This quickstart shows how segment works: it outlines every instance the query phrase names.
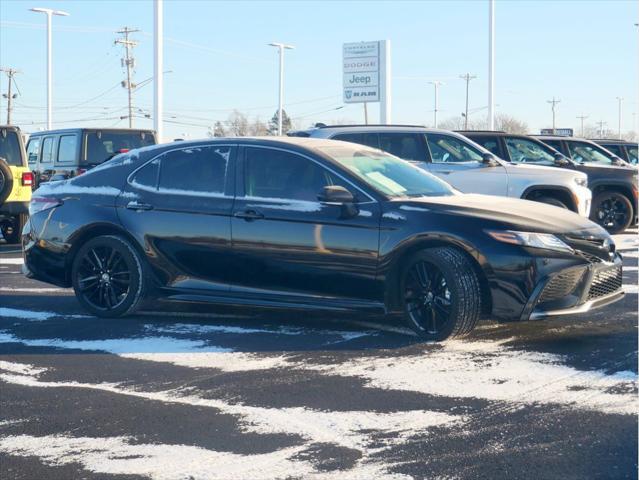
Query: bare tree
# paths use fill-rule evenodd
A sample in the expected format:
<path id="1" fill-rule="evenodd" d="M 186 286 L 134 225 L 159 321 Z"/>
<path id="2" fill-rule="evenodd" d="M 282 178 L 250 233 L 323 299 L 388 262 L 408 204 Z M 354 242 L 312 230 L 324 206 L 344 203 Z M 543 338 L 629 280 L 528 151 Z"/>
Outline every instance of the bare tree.
<path id="1" fill-rule="evenodd" d="M 518 119 L 513 116 L 506 114 L 497 114 L 495 120 L 495 129 L 514 134 L 526 134 L 528 131 L 528 126 L 525 122 Z M 461 117 L 450 117 L 439 123 L 439 128 L 449 130 L 460 130 L 464 129 L 464 119 Z M 486 116 L 482 118 L 474 119 L 469 118 L 468 125 L 468 130 L 480 130 L 488 128 L 488 120 Z"/>
<path id="2" fill-rule="evenodd" d="M 258 118 L 256 118 L 249 126 L 249 134 L 252 136 L 265 136 L 271 134 L 267 125 Z"/>
<path id="3" fill-rule="evenodd" d="M 513 134 L 524 134 L 528 133 L 528 127 L 527 123 L 518 119 L 513 116 L 506 114 L 498 114 L 495 118 L 495 128 L 502 131 Z"/>
<path id="4" fill-rule="evenodd" d="M 228 132 L 229 136 L 237 136 L 235 137 L 248 136 L 249 134 L 249 121 L 246 115 L 236 110 L 234 110 L 229 116 L 227 123 L 228 127 Z"/>
<path id="5" fill-rule="evenodd" d="M 226 132 L 222 122 L 218 121 L 216 121 L 212 132 L 214 137 L 222 137 L 226 136 Z"/>

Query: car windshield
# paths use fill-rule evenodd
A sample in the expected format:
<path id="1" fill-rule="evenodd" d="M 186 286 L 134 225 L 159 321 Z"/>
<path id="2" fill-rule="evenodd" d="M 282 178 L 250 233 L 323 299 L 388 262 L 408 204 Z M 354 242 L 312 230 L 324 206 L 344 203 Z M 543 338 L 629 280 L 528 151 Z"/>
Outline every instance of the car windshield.
<path id="1" fill-rule="evenodd" d="M 133 149 L 156 144 L 152 134 L 147 132 L 131 132 L 95 131 L 85 133 L 85 149 L 83 159 L 89 163 L 94 164 L 99 164 L 121 153 Z"/>
<path id="2" fill-rule="evenodd" d="M 23 166 L 23 161 L 17 132 L 9 130 L 2 130 L 0 133 L 0 157 L 5 159 L 8 164 L 12 166 Z"/>
<path id="3" fill-rule="evenodd" d="M 387 196 L 392 197 L 445 196 L 455 194 L 454 189 L 445 182 L 417 167 L 390 154 L 377 150 L 362 148 L 351 148 L 339 146 L 318 147 L 318 149 L 339 163 L 376 190 Z"/>

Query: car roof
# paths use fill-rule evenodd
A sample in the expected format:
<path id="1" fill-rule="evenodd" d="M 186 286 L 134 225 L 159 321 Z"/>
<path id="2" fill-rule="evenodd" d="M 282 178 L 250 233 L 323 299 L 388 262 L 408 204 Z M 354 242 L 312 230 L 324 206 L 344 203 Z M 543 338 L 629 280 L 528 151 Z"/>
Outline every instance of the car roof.
<path id="1" fill-rule="evenodd" d="M 450 133 L 450 130 L 438 129 L 426 127 L 422 125 L 379 124 L 361 124 L 357 125 L 325 125 L 304 129 L 291 131 L 286 135 L 298 135 L 301 133 L 311 134 L 323 132 L 330 133 L 338 131 L 354 131 L 366 133 L 366 132 L 375 133 L 381 130 L 386 131 L 396 131 L 400 132 L 413 131 L 420 132 L 443 133 Z"/>
<path id="2" fill-rule="evenodd" d="M 596 143 L 613 144 L 637 144 L 637 142 L 634 142 L 621 139 L 609 139 L 593 138 L 595 139 L 588 139 Z"/>
<path id="3" fill-rule="evenodd" d="M 0 125 L 0 130 L 8 130 L 18 132 L 20 132 L 20 128 L 18 126 L 14 125 Z"/>
<path id="4" fill-rule="evenodd" d="M 454 130 L 454 131 L 463 135 L 471 134 L 488 135 L 513 135 L 526 136 L 526 134 L 512 134 L 504 131 L 492 130 Z"/>
<path id="5" fill-rule="evenodd" d="M 151 129 L 140 129 L 118 128 L 114 128 L 86 127 L 84 128 L 71 128 L 63 129 L 45 130 L 41 130 L 31 133 L 30 136 L 45 135 L 55 134 L 72 133 L 87 131 L 115 132 L 124 132 L 129 131 L 133 133 L 137 133 L 142 132 L 147 133 L 151 133 L 155 134 L 155 131 Z"/>

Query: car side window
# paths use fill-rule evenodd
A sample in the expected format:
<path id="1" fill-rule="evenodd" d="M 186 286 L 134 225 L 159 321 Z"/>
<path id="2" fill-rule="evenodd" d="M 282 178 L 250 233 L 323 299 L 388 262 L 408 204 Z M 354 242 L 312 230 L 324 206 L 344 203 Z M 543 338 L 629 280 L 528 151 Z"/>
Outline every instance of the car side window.
<path id="1" fill-rule="evenodd" d="M 544 143 L 555 149 L 560 152 L 562 151 L 561 146 L 561 142 L 558 140 L 548 140 L 544 139 L 543 142 Z"/>
<path id="2" fill-rule="evenodd" d="M 500 156 L 499 146 L 496 138 L 492 137 L 470 137 L 472 141 L 480 145 L 495 155 Z"/>
<path id="3" fill-rule="evenodd" d="M 295 200 L 316 202 L 324 186 L 338 185 L 343 186 L 353 193 L 352 188 L 347 187 L 340 179 L 318 164 L 306 158 L 291 152 L 264 148 L 250 148 L 245 149 L 244 178 L 244 185 L 245 195 L 249 197 Z"/>
<path id="4" fill-rule="evenodd" d="M 427 134 L 427 141 L 433 163 L 447 163 L 470 162 L 482 162 L 482 157 L 481 152 L 473 148 L 461 140 L 450 135 L 434 134 Z"/>
<path id="5" fill-rule="evenodd" d="M 571 154 L 571 157 L 576 161 L 582 163 L 598 163 L 611 165 L 612 159 L 605 155 L 592 145 L 584 142 L 568 142 L 568 148 Z"/>
<path id="6" fill-rule="evenodd" d="M 332 139 L 337 140 L 364 145 L 374 148 L 380 148 L 379 143 L 378 135 L 375 133 L 341 133 L 343 134 L 338 134 L 332 137 Z"/>
<path id="7" fill-rule="evenodd" d="M 535 142 L 521 138 L 506 138 L 506 145 L 512 162 L 519 163 L 533 163 L 549 165 L 554 165 L 554 156 L 544 150 L 542 146 Z"/>
<path id="8" fill-rule="evenodd" d="M 232 146 L 202 146 L 186 148 L 167 152 L 160 157 L 160 170 L 159 191 L 168 193 L 191 194 L 223 194 L 224 190 L 227 170 Z"/>
<path id="9" fill-rule="evenodd" d="M 421 134 L 394 132 L 379 133 L 380 149 L 405 160 L 410 160 L 423 162 L 427 160 Z"/>
<path id="10" fill-rule="evenodd" d="M 41 139 L 36 137 L 29 140 L 26 151 L 29 165 L 34 167 L 37 163 L 39 152 L 40 147 Z"/>
<path id="11" fill-rule="evenodd" d="M 621 150 L 621 146 L 619 145 L 613 145 L 607 144 L 609 145 L 603 145 L 604 147 L 605 148 L 615 155 L 621 158 L 623 158 L 623 154 Z"/>
<path id="12" fill-rule="evenodd" d="M 131 183 L 134 187 L 149 190 L 157 190 L 160 167 L 160 160 L 157 158 L 148 163 L 135 173 L 131 181 Z"/>
<path id="13" fill-rule="evenodd" d="M 46 137 L 43 141 L 42 147 L 41 158 L 41 163 L 53 163 L 53 155 L 54 137 Z"/>
<path id="14" fill-rule="evenodd" d="M 77 135 L 64 135 L 60 137 L 58 145 L 58 154 L 57 161 L 61 163 L 68 163 L 73 162 L 76 158 L 78 139 Z"/>

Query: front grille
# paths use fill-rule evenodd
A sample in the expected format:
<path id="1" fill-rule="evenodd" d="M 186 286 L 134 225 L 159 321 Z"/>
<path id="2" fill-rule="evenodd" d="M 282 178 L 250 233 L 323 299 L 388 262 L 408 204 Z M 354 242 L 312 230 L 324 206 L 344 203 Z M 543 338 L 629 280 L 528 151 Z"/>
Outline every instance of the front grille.
<path id="1" fill-rule="evenodd" d="M 581 269 L 564 272 L 552 278 L 544 288 L 539 300 L 540 303 L 556 300 L 565 297 L 573 292 L 581 279 L 584 271 Z"/>
<path id="2" fill-rule="evenodd" d="M 596 273 L 593 277 L 588 295 L 588 299 L 590 300 L 602 297 L 610 294 L 622 288 L 622 271 L 621 267 L 615 267 L 609 269 L 603 270 Z"/>
<path id="3" fill-rule="evenodd" d="M 591 253 L 586 252 L 581 250 L 577 250 L 576 253 L 591 263 L 601 263 L 603 260 L 599 257 Z"/>

